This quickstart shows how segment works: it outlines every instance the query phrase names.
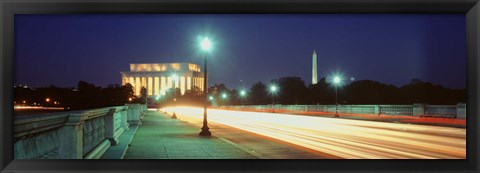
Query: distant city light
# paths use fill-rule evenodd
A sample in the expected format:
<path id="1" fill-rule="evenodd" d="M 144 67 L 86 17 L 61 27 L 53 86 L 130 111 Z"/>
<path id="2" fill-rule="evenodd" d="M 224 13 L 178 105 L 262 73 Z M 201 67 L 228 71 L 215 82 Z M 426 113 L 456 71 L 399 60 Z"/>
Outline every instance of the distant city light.
<path id="1" fill-rule="evenodd" d="M 210 41 L 206 36 L 201 42 L 201 48 L 206 51 L 209 51 L 211 49 L 212 45 Z"/>
<path id="2" fill-rule="evenodd" d="M 50 98 L 46 98 L 46 102 L 50 102 Z"/>
<path id="3" fill-rule="evenodd" d="M 132 98 L 129 98 L 130 103 L 132 100 Z"/>
<path id="4" fill-rule="evenodd" d="M 224 99 L 225 99 L 229 96 L 225 93 L 224 93 L 220 96 Z"/>
<path id="5" fill-rule="evenodd" d="M 23 101 L 24 105 L 26 102 L 27 101 Z"/>
<path id="6" fill-rule="evenodd" d="M 215 98 L 213 96 L 209 96 L 209 100 L 213 100 Z"/>

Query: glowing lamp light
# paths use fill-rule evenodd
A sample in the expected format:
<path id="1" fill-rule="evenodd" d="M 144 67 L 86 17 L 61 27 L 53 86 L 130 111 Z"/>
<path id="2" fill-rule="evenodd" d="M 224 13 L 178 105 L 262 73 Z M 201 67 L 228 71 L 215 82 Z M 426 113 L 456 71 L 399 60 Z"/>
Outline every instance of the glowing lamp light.
<path id="1" fill-rule="evenodd" d="M 132 98 L 129 98 L 130 103 L 132 100 Z"/>
<path id="2" fill-rule="evenodd" d="M 227 98 L 227 94 L 225 93 L 224 93 L 220 96 L 224 99 L 226 99 Z"/>
<path id="3" fill-rule="evenodd" d="M 213 96 L 209 96 L 209 100 L 213 100 L 215 98 Z"/>
<path id="4" fill-rule="evenodd" d="M 206 36 L 201 42 L 201 45 L 200 45 L 203 50 L 208 51 L 211 49 L 212 45 L 210 41 Z"/>
<path id="5" fill-rule="evenodd" d="M 245 90 L 241 90 L 240 92 L 240 96 L 244 97 L 246 95 L 246 91 Z"/>
<path id="6" fill-rule="evenodd" d="M 270 91 L 274 93 L 278 90 L 277 86 L 273 85 L 270 87 Z"/>
<path id="7" fill-rule="evenodd" d="M 335 84 L 339 84 L 341 82 L 341 78 L 339 76 L 335 76 L 333 79 L 333 81 Z"/>
<path id="8" fill-rule="evenodd" d="M 50 102 L 50 98 L 46 98 L 46 102 Z"/>

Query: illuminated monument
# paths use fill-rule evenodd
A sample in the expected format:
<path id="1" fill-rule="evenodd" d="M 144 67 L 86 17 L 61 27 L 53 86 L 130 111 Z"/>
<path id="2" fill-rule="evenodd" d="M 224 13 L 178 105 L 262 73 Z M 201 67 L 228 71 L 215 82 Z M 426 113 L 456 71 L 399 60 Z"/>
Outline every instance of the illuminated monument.
<path id="1" fill-rule="evenodd" d="M 203 74 L 200 70 L 200 66 L 196 64 L 188 63 L 154 63 L 150 64 L 130 64 L 130 71 L 126 72 L 121 72 L 122 85 L 129 83 L 134 87 L 134 91 L 135 95 L 139 96 L 142 87 L 146 87 L 148 96 L 165 95 L 166 91 L 171 88 L 175 85 L 175 88 L 179 88 L 182 95 L 187 91 L 192 89 L 193 87 L 197 87 L 199 91 L 203 91 Z"/>
<path id="2" fill-rule="evenodd" d="M 312 60 L 312 84 L 316 84 L 318 82 L 317 75 L 317 55 L 315 50 L 314 49 Z"/>

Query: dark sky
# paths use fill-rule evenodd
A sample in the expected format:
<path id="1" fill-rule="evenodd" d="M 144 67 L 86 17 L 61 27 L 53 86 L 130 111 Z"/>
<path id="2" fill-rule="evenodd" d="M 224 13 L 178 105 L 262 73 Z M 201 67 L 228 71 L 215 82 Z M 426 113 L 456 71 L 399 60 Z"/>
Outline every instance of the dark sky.
<path id="1" fill-rule="evenodd" d="M 225 83 L 230 89 L 241 86 L 240 79 L 246 87 L 257 81 L 267 82 L 275 78 L 287 76 L 298 76 L 304 79 L 307 85 L 311 82 L 311 63 L 312 53 L 315 48 L 318 55 L 318 74 L 319 78 L 338 72 L 348 78 L 353 77 L 357 80 L 369 79 L 399 86 L 407 84 L 413 77 L 452 88 L 464 88 L 466 84 L 466 41 L 465 14 L 348 14 L 282 15 L 187 15 L 169 14 L 147 15 L 110 15 L 15 15 L 15 83 L 37 87 L 52 85 L 70 87 L 75 87 L 80 79 L 102 86 L 110 84 L 121 83 L 119 71 L 129 71 L 129 63 L 149 63 L 190 62 L 202 65 L 203 70 L 202 52 L 198 49 L 198 36 L 207 36 L 214 41 L 214 48 L 209 55 L 209 69 L 210 85 L 217 83 Z"/>

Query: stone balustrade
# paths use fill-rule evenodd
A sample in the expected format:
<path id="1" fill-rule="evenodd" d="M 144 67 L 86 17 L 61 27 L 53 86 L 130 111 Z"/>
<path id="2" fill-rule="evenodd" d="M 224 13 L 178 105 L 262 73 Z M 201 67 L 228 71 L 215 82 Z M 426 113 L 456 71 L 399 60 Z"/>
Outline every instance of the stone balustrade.
<path id="1" fill-rule="evenodd" d="M 415 116 L 442 117 L 449 118 L 466 119 L 466 103 L 460 103 L 456 105 L 432 105 L 424 104 L 402 105 L 338 105 L 338 108 L 334 105 L 263 105 L 232 106 L 223 106 L 215 107 L 220 109 L 241 110 L 267 111 L 271 111 L 273 108 L 277 111 L 298 112 L 329 112 L 334 113 L 337 108 L 339 113 L 363 114 L 384 115 Z"/>
<path id="2" fill-rule="evenodd" d="M 127 104 L 124 106 L 118 106 L 76 111 L 61 112 L 57 113 L 22 116 L 15 117 L 14 124 L 14 133 L 15 142 L 14 147 L 15 159 L 96 159 L 101 157 L 110 146 L 118 145 L 118 139 L 122 133 L 128 129 L 130 125 L 140 125 L 146 110 L 146 105 L 136 104 Z"/>

